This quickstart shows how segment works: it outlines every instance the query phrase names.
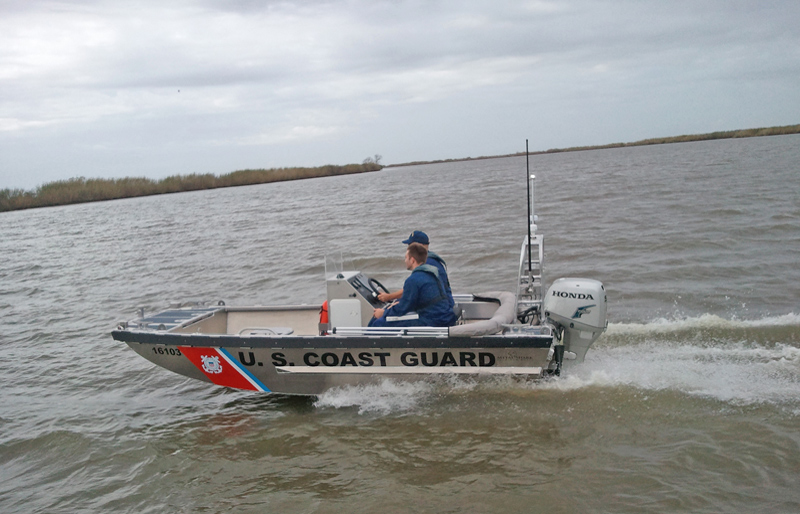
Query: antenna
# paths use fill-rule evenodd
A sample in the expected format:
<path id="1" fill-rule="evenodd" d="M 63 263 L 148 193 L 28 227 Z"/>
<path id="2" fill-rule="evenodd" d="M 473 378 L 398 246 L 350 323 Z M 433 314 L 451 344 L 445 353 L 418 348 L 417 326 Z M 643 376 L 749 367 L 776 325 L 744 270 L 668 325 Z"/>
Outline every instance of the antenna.
<path id="1" fill-rule="evenodd" d="M 537 217 L 534 212 L 535 176 L 530 173 L 529 142 L 526 138 L 526 178 L 528 198 L 528 231 L 520 252 L 516 307 L 517 317 L 523 324 L 530 323 L 540 319 L 542 304 L 542 265 L 543 259 L 542 236 L 536 235 L 537 227 Z M 525 268 L 526 252 L 527 254 L 527 272 Z"/>
<path id="2" fill-rule="evenodd" d="M 528 209 L 528 272 L 532 271 L 531 241 L 531 230 L 533 223 L 532 201 L 531 180 L 529 160 L 528 140 L 526 138 L 526 177 L 527 187 Z"/>

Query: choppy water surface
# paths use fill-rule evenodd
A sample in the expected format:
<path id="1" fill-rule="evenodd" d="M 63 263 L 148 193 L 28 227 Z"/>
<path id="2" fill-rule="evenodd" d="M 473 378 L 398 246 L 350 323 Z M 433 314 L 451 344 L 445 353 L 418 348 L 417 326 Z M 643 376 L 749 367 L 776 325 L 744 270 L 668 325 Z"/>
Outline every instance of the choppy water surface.
<path id="1" fill-rule="evenodd" d="M 417 384 L 387 382 L 380 386 L 335 390 L 317 398 L 273 396 L 224 389 L 185 379 L 154 366 L 108 336 L 116 322 L 134 317 L 139 306 L 152 312 L 172 300 L 223 299 L 232 304 L 316 303 L 323 299 L 323 255 L 345 251 L 360 269 L 394 287 L 404 280 L 401 240 L 413 229 L 425 230 L 448 262 L 454 290 L 465 292 L 514 288 L 519 249 L 526 226 L 524 157 L 390 169 L 376 173 L 0 214 L 0 346 L 2 353 L 0 428 L 0 513 L 154 512 L 800 512 L 800 464 L 800 268 L 800 136 L 785 136 L 535 156 L 530 159 L 537 178 L 536 206 L 545 240 L 546 283 L 565 275 L 602 279 L 608 289 L 610 326 L 581 365 L 572 365 L 561 378 L 542 383 L 448 381 Z"/>

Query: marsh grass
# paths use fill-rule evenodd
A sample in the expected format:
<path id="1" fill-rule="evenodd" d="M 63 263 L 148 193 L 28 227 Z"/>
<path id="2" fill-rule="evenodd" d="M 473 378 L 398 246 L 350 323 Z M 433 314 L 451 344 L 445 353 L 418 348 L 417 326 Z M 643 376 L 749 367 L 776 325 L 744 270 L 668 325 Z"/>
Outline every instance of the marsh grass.
<path id="1" fill-rule="evenodd" d="M 800 133 L 800 124 L 794 125 L 715 132 L 702 134 L 676 136 L 663 138 L 652 138 L 629 143 L 614 143 L 602 145 L 586 146 L 557 149 L 549 149 L 545 151 L 531 151 L 530 155 L 580 151 L 663 144 L 691 142 L 720 139 L 741 138 L 796 134 Z M 386 165 L 386 167 L 393 167 L 450 162 L 454 162 L 508 157 L 525 156 L 524 152 L 509 154 L 428 161 L 415 161 L 406 163 Z"/>
<path id="2" fill-rule="evenodd" d="M 81 177 L 44 184 L 32 191 L 17 189 L 0 189 L 0 212 L 25 209 L 164 194 L 249 185 L 292 180 L 368 172 L 380 170 L 382 166 L 374 162 L 366 162 L 362 164 L 353 164 L 341 166 L 329 165 L 311 168 L 245 169 L 218 176 L 211 174 L 198 174 L 170 176 L 160 180 L 153 180 L 146 178 L 88 179 Z"/>
<path id="3" fill-rule="evenodd" d="M 158 180 L 143 178 L 99 179 L 74 178 L 45 184 L 32 191 L 17 189 L 0 189 L 0 212 L 33 208 L 191 191 L 259 184 L 272 182 L 377 171 L 385 167 L 378 162 L 382 157 L 376 154 L 375 158 L 368 158 L 363 163 L 340 166 L 329 165 L 311 168 L 245 169 L 219 176 L 208 174 L 177 175 Z M 800 133 L 800 124 L 794 125 L 717 132 L 640 140 L 636 142 L 577 147 L 531 152 L 532 155 L 552 153 L 713 140 L 718 139 L 741 138 L 795 134 Z M 386 166 L 397 167 L 410 165 L 497 158 L 525 155 L 522 153 L 430 161 L 417 161 Z"/>
<path id="4" fill-rule="evenodd" d="M 662 138 L 654 138 L 642 140 L 630 143 L 616 143 L 605 145 L 582 147 L 577 147 L 562 149 L 550 149 L 543 153 L 550 153 L 623 147 L 678 143 L 737 138 L 744 138 L 769 136 L 795 134 L 800 133 L 800 124 L 794 125 L 774 127 L 748 129 L 728 131 L 720 131 L 709 133 L 690 135 L 685 135 Z"/>

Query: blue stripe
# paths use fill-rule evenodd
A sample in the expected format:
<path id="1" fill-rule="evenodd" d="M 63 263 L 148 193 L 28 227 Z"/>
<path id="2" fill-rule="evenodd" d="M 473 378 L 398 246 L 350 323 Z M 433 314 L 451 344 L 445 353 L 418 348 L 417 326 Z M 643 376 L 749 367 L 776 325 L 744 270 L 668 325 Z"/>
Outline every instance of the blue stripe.
<path id="1" fill-rule="evenodd" d="M 260 387 L 262 391 L 267 392 L 271 392 L 266 386 L 251 373 L 247 369 L 243 368 L 233 356 L 225 349 L 220 347 L 218 350 L 223 353 L 238 370 L 240 373 L 245 374 L 255 383 L 257 387 Z"/>

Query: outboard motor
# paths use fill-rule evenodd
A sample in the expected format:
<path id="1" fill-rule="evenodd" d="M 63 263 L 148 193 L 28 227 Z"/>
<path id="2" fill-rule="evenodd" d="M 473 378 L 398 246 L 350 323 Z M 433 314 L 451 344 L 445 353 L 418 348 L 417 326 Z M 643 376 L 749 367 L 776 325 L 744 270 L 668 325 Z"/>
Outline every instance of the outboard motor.
<path id="1" fill-rule="evenodd" d="M 591 345 L 607 329 L 607 299 L 603 284 L 597 280 L 574 278 L 562 278 L 555 281 L 549 289 L 544 299 L 543 306 L 545 316 L 549 321 L 562 328 L 562 342 L 566 351 L 574 354 L 578 362 L 583 362 L 586 353 Z"/>

